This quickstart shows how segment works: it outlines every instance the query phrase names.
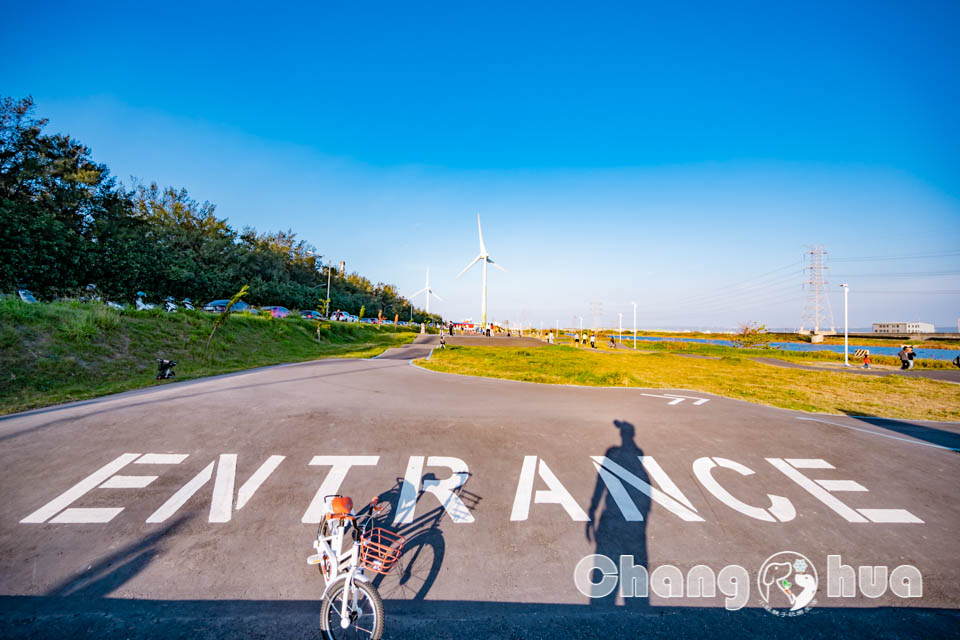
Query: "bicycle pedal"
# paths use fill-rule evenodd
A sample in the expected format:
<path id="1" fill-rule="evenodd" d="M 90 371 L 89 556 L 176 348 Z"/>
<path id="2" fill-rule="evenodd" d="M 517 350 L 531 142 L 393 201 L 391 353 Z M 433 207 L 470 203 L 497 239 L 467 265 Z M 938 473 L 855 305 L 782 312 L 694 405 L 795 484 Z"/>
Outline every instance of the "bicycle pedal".
<path id="1" fill-rule="evenodd" d="M 307 558 L 307 564 L 312 565 L 320 564 L 323 559 L 323 554 L 313 554 Z"/>

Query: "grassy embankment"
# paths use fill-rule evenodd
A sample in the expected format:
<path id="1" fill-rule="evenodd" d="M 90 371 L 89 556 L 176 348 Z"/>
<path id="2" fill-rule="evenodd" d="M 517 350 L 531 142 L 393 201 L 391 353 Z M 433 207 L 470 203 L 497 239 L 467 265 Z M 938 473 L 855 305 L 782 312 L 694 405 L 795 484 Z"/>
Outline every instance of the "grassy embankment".
<path id="1" fill-rule="evenodd" d="M 665 351 L 648 352 L 628 350 L 604 351 L 557 346 L 537 348 L 452 347 L 442 351 L 435 351 L 430 361 L 417 361 L 420 366 L 436 371 L 542 383 L 682 389 L 697 390 L 771 406 L 813 412 L 883 416 L 894 418 L 960 420 L 960 386 L 945 382 L 902 376 L 873 377 L 840 372 L 789 369 L 755 362 L 742 355 L 727 354 L 715 359 L 685 357 Z"/>
<path id="2" fill-rule="evenodd" d="M 155 381 L 157 357 L 177 361 L 176 380 L 220 374 L 261 366 L 329 357 L 374 357 L 389 347 L 411 342 L 416 335 L 414 329 L 323 322 L 317 342 L 317 323 L 297 317 L 274 319 L 263 315 L 233 314 L 215 334 L 206 353 L 204 348 L 216 315 L 182 310 L 170 315 L 162 311 L 116 311 L 103 305 L 74 303 L 49 303 L 28 305 L 14 299 L 0 300 L 0 414 L 165 383 Z"/>

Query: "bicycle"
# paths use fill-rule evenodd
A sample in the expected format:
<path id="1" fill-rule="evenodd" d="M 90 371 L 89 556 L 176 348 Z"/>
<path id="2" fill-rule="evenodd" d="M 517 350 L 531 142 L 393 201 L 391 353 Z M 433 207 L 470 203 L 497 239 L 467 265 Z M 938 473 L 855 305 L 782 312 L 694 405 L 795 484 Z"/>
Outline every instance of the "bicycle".
<path id="1" fill-rule="evenodd" d="M 341 638 L 368 638 L 378 640 L 383 636 L 384 614 L 382 598 L 366 571 L 381 575 L 388 574 L 402 553 L 404 538 L 374 525 L 376 520 L 390 512 L 391 504 L 374 498 L 368 506 L 367 513 L 354 514 L 352 498 L 337 496 L 325 496 L 324 500 L 332 499 L 318 529 L 317 539 L 312 543 L 317 553 L 307 557 L 307 563 L 318 565 L 325 582 L 321 610 L 321 630 L 326 640 L 337 640 Z M 343 547 L 348 530 L 354 543 L 347 550 Z"/>
<path id="2" fill-rule="evenodd" d="M 405 541 L 402 552 L 395 569 L 388 575 L 377 575 L 372 582 L 385 597 L 406 600 L 423 600 L 439 575 L 445 553 L 446 546 L 440 525 L 447 512 L 445 506 L 439 505 L 427 512 L 419 515 L 410 523 L 394 523 L 389 528 L 392 533 L 403 536 Z M 465 490 L 465 482 L 453 491 L 471 512 L 477 507 L 482 497 Z M 403 478 L 397 478 L 394 486 L 379 495 L 379 501 L 399 505 Z M 422 488 L 414 499 L 416 504 L 425 493 Z M 433 474 L 427 474 L 423 480 L 435 479 Z"/>

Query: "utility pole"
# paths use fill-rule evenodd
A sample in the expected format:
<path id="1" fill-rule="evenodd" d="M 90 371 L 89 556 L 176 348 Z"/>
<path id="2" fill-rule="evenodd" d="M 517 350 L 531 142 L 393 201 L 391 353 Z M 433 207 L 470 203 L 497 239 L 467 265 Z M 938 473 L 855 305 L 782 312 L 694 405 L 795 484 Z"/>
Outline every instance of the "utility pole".
<path id="1" fill-rule="evenodd" d="M 845 355 L 844 366 L 849 367 L 848 348 L 848 302 L 849 284 L 840 284 L 840 287 L 843 288 L 844 294 L 844 357 Z"/>
<path id="2" fill-rule="evenodd" d="M 637 304 L 636 302 L 632 302 L 633 308 L 633 319 L 634 337 L 634 341 L 633 348 L 636 349 L 637 347 Z"/>
<path id="3" fill-rule="evenodd" d="M 821 328 L 829 324 L 831 332 L 835 330 L 832 312 L 827 293 L 827 286 L 829 282 L 825 279 L 828 268 L 826 261 L 827 251 L 820 245 L 812 245 L 805 252 L 809 259 L 809 264 L 807 268 L 808 276 L 806 283 L 806 296 L 801 327 L 801 333 L 808 325 L 814 334 L 820 333 Z"/>
<path id="4" fill-rule="evenodd" d="M 330 305 L 330 294 L 331 280 L 332 266 L 332 262 L 328 260 L 327 270 L 328 272 L 328 279 L 327 292 L 325 304 L 325 311 L 328 319 L 330 315 L 329 309 Z"/>
<path id="5" fill-rule="evenodd" d="M 600 317 L 602 313 L 602 302 L 595 301 L 590 304 L 592 304 L 592 309 L 593 321 L 592 330 L 595 331 L 598 329 L 599 325 Z"/>

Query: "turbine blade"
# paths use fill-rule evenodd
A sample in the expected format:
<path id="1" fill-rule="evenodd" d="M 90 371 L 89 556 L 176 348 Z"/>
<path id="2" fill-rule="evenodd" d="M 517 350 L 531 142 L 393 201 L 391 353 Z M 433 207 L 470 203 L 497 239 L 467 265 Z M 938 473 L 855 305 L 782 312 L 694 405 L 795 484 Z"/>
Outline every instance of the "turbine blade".
<path id="1" fill-rule="evenodd" d="M 457 277 L 456 279 L 458 279 L 483 257 L 482 255 L 478 255 L 475 259 L 464 268 Z"/>
<path id="2" fill-rule="evenodd" d="M 443 299 L 442 298 L 431 291 L 430 294 L 439 301 L 443 301 Z"/>
<path id="3" fill-rule="evenodd" d="M 422 289 L 414 293 L 408 297 L 413 298 L 427 291 L 427 287 Z"/>
<path id="4" fill-rule="evenodd" d="M 487 257 L 487 262 L 496 268 L 499 269 L 504 272 L 508 272 L 505 268 L 501 266 L 491 259 Z"/>
<path id="5" fill-rule="evenodd" d="M 486 255 L 487 252 L 483 240 L 482 231 L 482 227 L 480 221 L 480 217 L 478 213 L 478 227 L 480 247 L 480 251 L 481 255 Z"/>

